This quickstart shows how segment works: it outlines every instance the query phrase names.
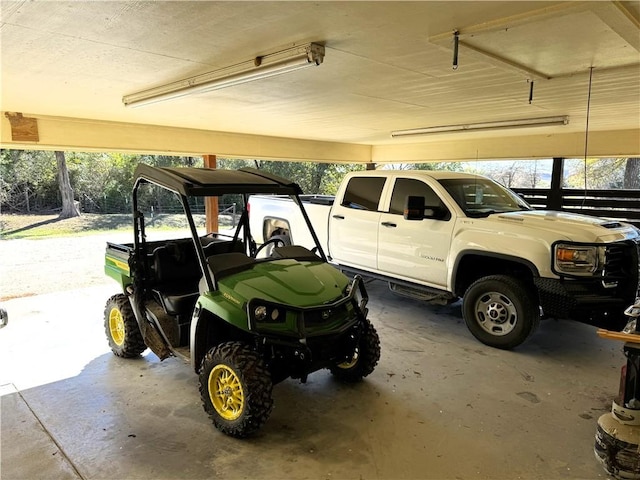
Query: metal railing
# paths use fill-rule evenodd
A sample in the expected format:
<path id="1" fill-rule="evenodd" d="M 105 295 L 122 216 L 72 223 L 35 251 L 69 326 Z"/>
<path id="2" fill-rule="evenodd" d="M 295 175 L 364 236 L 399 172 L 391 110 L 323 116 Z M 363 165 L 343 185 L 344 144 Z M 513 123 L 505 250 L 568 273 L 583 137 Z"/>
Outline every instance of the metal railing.
<path id="1" fill-rule="evenodd" d="M 562 189 L 558 192 L 554 192 L 550 189 L 522 188 L 512 188 L 515 192 L 519 194 L 533 207 L 537 209 L 543 209 L 558 210 L 601 217 L 631 223 L 640 228 L 640 190 L 621 189 L 613 190 L 596 190 Z"/>

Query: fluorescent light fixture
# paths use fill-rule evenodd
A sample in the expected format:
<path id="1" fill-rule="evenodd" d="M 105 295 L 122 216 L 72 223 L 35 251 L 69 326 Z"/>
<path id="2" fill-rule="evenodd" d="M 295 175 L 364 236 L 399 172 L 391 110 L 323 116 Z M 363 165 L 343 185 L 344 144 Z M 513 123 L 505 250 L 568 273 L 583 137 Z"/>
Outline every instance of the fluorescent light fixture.
<path id="1" fill-rule="evenodd" d="M 323 61 L 325 53 L 324 45 L 311 43 L 294 47 L 274 53 L 262 56 L 234 65 L 167 84 L 124 96 L 122 100 L 125 106 L 137 107 L 194 94 L 198 94 L 245 83 L 282 74 L 303 68 L 320 65 Z"/>
<path id="2" fill-rule="evenodd" d="M 475 123 L 455 125 L 437 126 L 395 131 L 391 132 L 392 137 L 396 137 L 442 133 L 471 131 L 501 129 L 536 127 L 562 125 L 567 125 L 569 122 L 569 116 L 555 116 L 551 117 L 545 117 L 526 119 Z"/>

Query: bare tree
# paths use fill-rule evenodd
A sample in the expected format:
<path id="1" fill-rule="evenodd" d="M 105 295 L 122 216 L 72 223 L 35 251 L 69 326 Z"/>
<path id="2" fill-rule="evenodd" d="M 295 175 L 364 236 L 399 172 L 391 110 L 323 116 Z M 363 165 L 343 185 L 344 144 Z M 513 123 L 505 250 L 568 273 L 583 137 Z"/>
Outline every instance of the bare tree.
<path id="1" fill-rule="evenodd" d="M 60 151 L 55 151 L 55 155 L 58 169 L 58 179 L 59 187 L 62 199 L 62 210 L 59 216 L 60 219 L 70 218 L 80 216 L 80 212 L 75 203 L 73 190 L 71 186 L 69 175 L 64 152 Z"/>
<path id="2" fill-rule="evenodd" d="M 627 159 L 625 167 L 623 184 L 623 188 L 628 189 L 640 189 L 640 157 L 633 157 Z"/>
<path id="3" fill-rule="evenodd" d="M 540 179 L 540 174 L 538 170 L 538 164 L 537 160 L 530 162 L 526 162 L 529 168 L 527 174 L 529 176 L 530 188 L 536 188 L 537 184 Z"/>
<path id="4" fill-rule="evenodd" d="M 497 162 L 496 165 L 489 167 L 484 174 L 504 185 L 509 188 L 518 186 L 517 183 L 517 178 L 520 177 L 522 168 L 522 162 L 514 161 L 509 165 L 505 165 L 506 162 Z"/>

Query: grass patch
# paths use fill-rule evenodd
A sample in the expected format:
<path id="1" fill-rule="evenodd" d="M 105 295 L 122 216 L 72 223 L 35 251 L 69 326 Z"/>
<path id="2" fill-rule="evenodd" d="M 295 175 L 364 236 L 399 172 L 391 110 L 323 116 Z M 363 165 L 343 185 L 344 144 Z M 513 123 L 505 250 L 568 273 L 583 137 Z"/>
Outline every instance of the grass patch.
<path id="1" fill-rule="evenodd" d="M 113 231 L 133 231 L 133 222 L 131 214 L 83 214 L 79 217 L 60 220 L 57 215 L 6 215 L 0 215 L 0 239 L 46 238 L 67 236 L 88 235 Z M 178 230 L 188 228 L 186 217 L 181 214 L 160 214 L 150 218 L 145 218 L 146 228 L 156 230 Z M 204 215 L 194 215 L 194 220 L 197 226 L 204 226 L 205 219 Z M 225 222 L 221 220 L 221 227 Z"/>
<path id="2" fill-rule="evenodd" d="M 3 239 L 34 238 L 41 238 L 77 235 L 86 235 L 104 231 L 123 230 L 132 227 L 131 215 L 121 214 L 107 215 L 85 214 L 79 217 L 61 220 L 55 215 L 0 215 L 0 234 Z"/>

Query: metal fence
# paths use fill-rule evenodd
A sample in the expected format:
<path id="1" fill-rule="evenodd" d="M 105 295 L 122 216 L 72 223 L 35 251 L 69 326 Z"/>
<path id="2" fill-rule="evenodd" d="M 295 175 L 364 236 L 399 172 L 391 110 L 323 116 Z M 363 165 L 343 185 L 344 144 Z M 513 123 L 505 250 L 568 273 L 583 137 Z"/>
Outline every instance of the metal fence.
<path id="1" fill-rule="evenodd" d="M 631 223 L 640 228 L 640 190 L 619 189 L 615 190 L 596 190 L 564 189 L 554 192 L 550 189 L 522 188 L 512 188 L 515 192 L 521 195 L 533 207 L 537 209 L 551 209 L 596 216 Z"/>

